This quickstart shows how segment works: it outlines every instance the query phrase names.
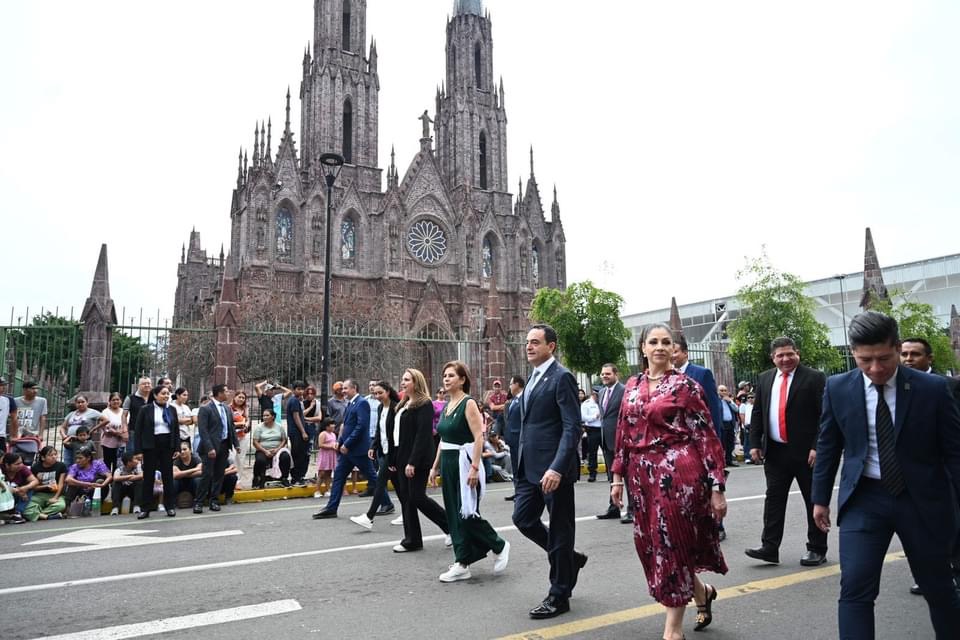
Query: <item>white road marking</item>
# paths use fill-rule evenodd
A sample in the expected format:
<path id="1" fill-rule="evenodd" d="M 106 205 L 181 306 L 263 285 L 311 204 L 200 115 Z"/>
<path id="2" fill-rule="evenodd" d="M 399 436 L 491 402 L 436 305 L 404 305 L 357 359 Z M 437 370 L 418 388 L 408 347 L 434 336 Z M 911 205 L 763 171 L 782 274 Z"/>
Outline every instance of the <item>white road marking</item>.
<path id="1" fill-rule="evenodd" d="M 220 624 L 236 621 L 281 614 L 301 610 L 301 606 L 296 600 L 288 599 L 218 610 L 209 612 L 162 619 L 146 622 L 43 637 L 37 640 L 119 640 Z"/>
<path id="2" fill-rule="evenodd" d="M 155 530 L 113 529 L 93 529 L 76 531 L 61 535 L 25 543 L 24 545 L 63 543 L 77 544 L 82 546 L 37 550 L 0 554 L 0 561 L 6 560 L 27 559 L 49 556 L 146 545 L 188 541 L 242 535 L 244 531 L 238 530 L 219 531 L 168 537 L 144 536 L 138 534 L 155 533 Z"/>

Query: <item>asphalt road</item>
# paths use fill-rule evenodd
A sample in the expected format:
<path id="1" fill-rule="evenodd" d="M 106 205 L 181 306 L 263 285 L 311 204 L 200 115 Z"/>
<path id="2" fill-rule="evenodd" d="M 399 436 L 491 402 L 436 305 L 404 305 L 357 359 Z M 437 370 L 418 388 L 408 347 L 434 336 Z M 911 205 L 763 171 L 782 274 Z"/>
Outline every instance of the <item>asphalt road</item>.
<path id="1" fill-rule="evenodd" d="M 513 545 L 508 569 L 494 577 L 491 558 L 474 565 L 472 580 L 443 585 L 436 578 L 453 560 L 439 530 L 423 519 L 425 550 L 399 555 L 390 550 L 402 534 L 386 517 L 378 519 L 372 532 L 360 529 L 346 518 L 366 510 L 367 500 L 343 500 L 337 520 L 313 521 L 309 516 L 323 501 L 308 499 L 226 506 L 220 514 L 180 512 L 176 518 L 155 517 L 139 522 L 129 515 L 0 527 L 0 613 L 4 640 L 62 635 L 70 639 L 138 637 L 236 639 L 247 638 L 457 638 L 661 638 L 663 612 L 650 596 L 632 543 L 631 526 L 590 517 L 606 506 L 607 484 L 577 484 L 577 546 L 591 557 L 581 576 L 568 614 L 546 621 L 532 621 L 526 613 L 546 595 L 548 567 L 545 554 L 511 527 L 508 485 L 492 484 L 482 511 Z M 764 565 L 744 557 L 743 548 L 758 545 L 764 484 L 761 468 L 733 468 L 728 487 L 727 540 L 722 544 L 730 571 L 726 576 L 705 575 L 720 591 L 712 627 L 695 637 L 706 639 L 835 638 L 839 577 L 836 532 L 831 533 L 829 563 L 813 570 L 798 565 L 806 534 L 800 495 L 791 496 L 780 566 Z M 878 638 L 922 640 L 933 636 L 924 599 L 908 594 L 911 578 L 897 540 L 893 539 L 877 608 Z M 692 638 L 693 610 L 684 620 L 688 638 Z"/>

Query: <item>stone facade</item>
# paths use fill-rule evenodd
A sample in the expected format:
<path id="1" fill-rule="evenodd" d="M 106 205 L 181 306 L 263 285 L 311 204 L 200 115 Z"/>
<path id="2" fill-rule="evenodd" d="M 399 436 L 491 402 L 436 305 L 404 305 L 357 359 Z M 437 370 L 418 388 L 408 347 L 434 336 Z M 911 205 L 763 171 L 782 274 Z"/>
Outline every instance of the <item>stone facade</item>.
<path id="1" fill-rule="evenodd" d="M 420 148 L 401 179 L 392 152 L 384 191 L 378 160 L 378 77 L 376 43 L 366 50 L 365 0 L 315 0 L 314 50 L 305 52 L 302 64 L 300 152 L 290 126 L 290 91 L 286 98 L 286 121 L 276 153 L 272 146 L 272 119 L 255 125 L 253 154 L 241 150 L 231 205 L 231 239 L 228 256 L 209 259 L 194 231 L 179 264 L 174 323 L 184 324 L 210 315 L 219 298 L 225 269 L 233 275 L 244 318 L 261 316 L 257 310 L 272 308 L 280 315 L 322 307 L 327 188 L 319 155 L 335 151 L 346 159 L 333 191 L 331 316 L 385 325 L 398 335 L 415 336 L 424 330 L 448 336 L 482 336 L 492 290 L 500 305 L 497 321 L 505 335 L 519 335 L 528 324 L 528 312 L 537 287 L 565 287 L 565 239 L 554 188 L 550 219 L 546 219 L 530 153 L 530 174 L 526 184 L 515 196 L 507 191 L 506 116 L 502 81 L 494 86 L 491 21 L 478 0 L 456 2 L 447 23 L 446 82 L 436 95 L 434 115 L 423 112 Z"/>

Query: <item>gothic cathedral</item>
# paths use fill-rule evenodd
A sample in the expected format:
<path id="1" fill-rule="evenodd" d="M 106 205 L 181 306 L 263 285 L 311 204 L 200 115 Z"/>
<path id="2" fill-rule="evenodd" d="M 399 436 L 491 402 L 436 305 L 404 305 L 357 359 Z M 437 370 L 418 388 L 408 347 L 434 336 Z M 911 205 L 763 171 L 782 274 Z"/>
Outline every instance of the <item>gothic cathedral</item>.
<path id="1" fill-rule="evenodd" d="M 529 180 L 515 197 L 508 191 L 507 126 L 503 82 L 494 82 L 491 21 L 480 0 L 456 0 L 446 27 L 446 77 L 435 98 L 434 114 L 423 111 L 420 149 L 401 178 L 391 152 L 384 189 L 378 154 L 378 55 L 375 41 L 366 49 L 366 0 L 314 0 L 314 44 L 304 52 L 300 90 L 301 126 L 298 151 L 290 123 L 290 91 L 286 97 L 286 119 L 277 150 L 272 146 L 272 121 L 255 125 L 253 153 L 241 152 L 231 204 L 231 238 L 228 255 L 209 259 L 194 231 L 180 259 L 174 323 L 182 325 L 205 316 L 219 299 L 224 274 L 233 279 L 245 317 L 259 316 L 268 309 L 285 318 L 320 309 L 324 285 L 326 189 L 321 153 L 336 152 L 346 160 L 333 189 L 331 317 L 375 324 L 399 335 L 415 337 L 426 331 L 451 338 L 482 335 L 492 299 L 499 305 L 499 320 L 506 335 L 522 339 L 534 293 L 540 287 L 565 287 L 565 240 L 554 188 L 550 220 L 546 219 L 531 160 Z"/>

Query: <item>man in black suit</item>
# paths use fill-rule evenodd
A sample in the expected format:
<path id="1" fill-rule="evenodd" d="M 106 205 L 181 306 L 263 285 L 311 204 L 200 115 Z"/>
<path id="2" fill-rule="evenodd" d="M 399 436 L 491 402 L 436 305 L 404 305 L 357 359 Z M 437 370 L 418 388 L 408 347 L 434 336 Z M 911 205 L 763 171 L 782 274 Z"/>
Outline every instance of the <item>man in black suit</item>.
<path id="1" fill-rule="evenodd" d="M 943 378 L 897 365 L 900 345 L 896 320 L 871 310 L 854 317 L 847 334 L 858 369 L 831 377 L 826 386 L 813 483 L 814 520 L 825 533 L 830 527 L 830 506 L 836 473 L 842 460 L 843 465 L 837 501 L 841 576 L 838 616 L 839 636 L 845 640 L 872 640 L 875 636 L 874 612 L 884 561 L 892 536 L 896 533 L 928 605 L 937 640 L 957 639 L 960 626 L 960 598 L 953 584 L 948 558 L 959 527 L 952 487 L 960 490 L 960 413 Z"/>
<path id="2" fill-rule="evenodd" d="M 225 384 L 215 384 L 212 388 L 212 401 L 198 409 L 198 430 L 200 438 L 199 452 L 203 462 L 202 478 L 194 502 L 193 513 L 198 514 L 203 512 L 203 504 L 209 498 L 210 511 L 221 511 L 218 499 L 222 489 L 225 468 L 227 468 L 230 449 L 235 449 L 239 456 L 239 445 L 233 425 L 232 411 L 226 404 L 228 389 Z"/>
<path id="3" fill-rule="evenodd" d="M 932 374 L 933 353 L 931 345 L 926 339 L 918 337 L 911 337 L 903 340 L 900 349 L 900 361 L 901 365 L 920 371 Z M 952 561 L 955 582 L 960 589 L 960 539 L 958 539 Z M 960 381 L 950 377 L 944 376 L 955 403 L 960 407 Z M 922 595 L 922 591 L 919 585 L 915 583 L 909 590 L 913 595 Z"/>
<path id="4" fill-rule="evenodd" d="M 602 424 L 601 428 L 603 453 L 608 483 L 613 481 L 612 468 L 618 418 L 624 390 L 624 386 L 618 379 L 618 368 L 613 363 L 606 363 L 601 369 L 600 375 L 603 385 L 599 400 Z M 597 519 L 612 519 L 621 518 L 620 511 L 610 498 L 607 510 L 597 515 Z M 627 511 L 623 515 L 624 523 L 632 521 L 632 504 L 628 503 Z M 591 446 L 591 451 L 595 451 L 595 447 Z"/>
<path id="5" fill-rule="evenodd" d="M 505 421 L 504 438 L 511 452 L 511 461 L 514 487 L 516 486 L 517 478 L 517 467 L 522 416 L 520 404 L 520 396 L 523 392 L 526 383 L 522 376 L 513 376 L 510 381 L 509 388 L 511 396 L 505 412 Z M 515 494 L 511 494 L 503 499 L 510 501 L 515 500 Z"/>
<path id="6" fill-rule="evenodd" d="M 816 457 L 816 447 L 825 377 L 823 373 L 800 364 L 800 354 L 793 340 L 786 336 L 772 340 L 770 354 L 776 367 L 761 374 L 757 383 L 750 428 L 751 457 L 755 464 L 762 459 L 767 483 L 763 519 L 762 546 L 745 550 L 747 556 L 775 564 L 779 562 L 779 549 L 784 529 L 786 506 L 791 485 L 796 480 L 803 498 L 808 519 L 807 550 L 799 562 L 804 566 L 816 566 L 826 562 L 827 534 L 814 524 L 810 496 L 812 472 Z"/>
<path id="7" fill-rule="evenodd" d="M 532 619 L 550 618 L 569 611 L 569 600 L 580 570 L 586 564 L 587 556 L 575 551 L 575 515 L 574 484 L 579 476 L 579 458 L 577 449 L 580 437 L 580 413 L 577 398 L 577 384 L 573 375 L 553 357 L 558 343 L 556 331 L 547 324 L 533 325 L 527 335 L 526 352 L 528 362 L 534 367 L 521 398 L 522 419 L 517 466 L 515 504 L 513 521 L 520 532 L 547 552 L 550 564 L 550 590 L 548 596 L 529 613 Z M 543 525 L 541 518 L 545 507 L 549 512 L 549 530 Z"/>

